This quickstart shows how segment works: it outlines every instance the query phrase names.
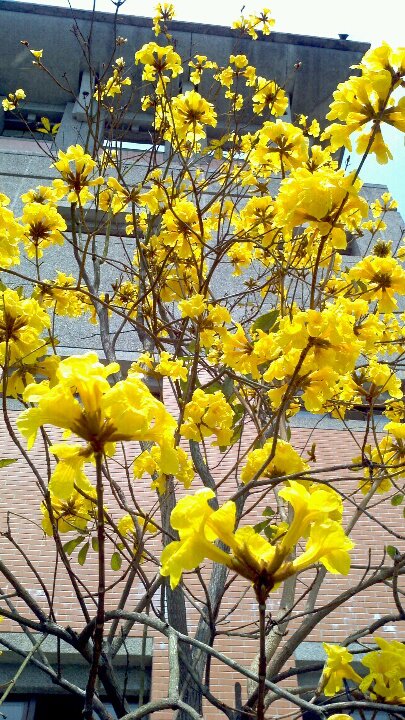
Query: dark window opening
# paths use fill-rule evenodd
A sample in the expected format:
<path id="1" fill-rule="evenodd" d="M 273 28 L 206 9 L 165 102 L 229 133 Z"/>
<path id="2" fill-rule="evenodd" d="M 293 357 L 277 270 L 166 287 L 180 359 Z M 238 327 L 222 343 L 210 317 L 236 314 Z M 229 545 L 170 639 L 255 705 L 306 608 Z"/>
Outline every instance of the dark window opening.
<path id="1" fill-rule="evenodd" d="M 15 699 L 9 699 L 1 705 L 1 712 L 5 720 L 49 720 L 52 718 L 57 718 L 57 720 L 82 720 L 84 699 L 73 695 L 62 694 L 52 695 L 45 694 L 31 697 L 26 697 L 22 696 Z M 133 698 L 127 701 L 131 711 L 138 707 L 138 701 Z M 116 716 L 110 703 L 105 702 L 105 708 L 114 718 Z M 99 715 L 94 711 L 95 718 Z"/>
<path id="2" fill-rule="evenodd" d="M 24 110 L 17 113 L 9 111 L 5 112 L 3 128 L 0 133 L 3 137 L 7 137 L 31 139 L 34 138 L 38 140 L 49 139 L 57 133 L 52 133 L 52 128 L 61 122 L 62 118 L 62 113 L 47 113 L 46 109 L 42 113 L 30 112 Z M 40 128 L 45 129 L 41 119 L 42 117 L 46 117 L 50 124 L 50 128 L 51 132 L 45 133 L 39 131 Z"/>

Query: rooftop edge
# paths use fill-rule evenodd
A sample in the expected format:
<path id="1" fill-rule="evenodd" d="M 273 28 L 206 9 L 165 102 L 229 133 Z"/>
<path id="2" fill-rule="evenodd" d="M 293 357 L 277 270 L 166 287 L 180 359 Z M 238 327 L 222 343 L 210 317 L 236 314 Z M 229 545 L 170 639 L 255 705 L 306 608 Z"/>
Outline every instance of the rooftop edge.
<path id="1" fill-rule="evenodd" d="M 295 45 L 319 47 L 355 52 L 355 51 L 364 52 L 369 49 L 370 43 L 365 42 L 296 34 L 290 33 L 273 32 L 268 36 L 259 35 L 258 42 L 288 43 Z M 35 14 L 89 21 L 93 15 L 93 11 L 66 8 L 39 4 L 17 0 L 0 0 L 0 11 Z M 225 26 L 176 20 L 171 22 L 170 27 L 173 31 L 186 32 L 201 32 L 202 27 L 204 34 L 240 38 L 239 32 Z M 121 15 L 117 17 L 119 25 L 146 27 L 151 26 L 151 18 L 141 16 Z M 116 14 L 102 11 L 95 11 L 95 22 L 114 23 Z M 249 38 L 242 38 L 242 40 L 252 40 Z"/>

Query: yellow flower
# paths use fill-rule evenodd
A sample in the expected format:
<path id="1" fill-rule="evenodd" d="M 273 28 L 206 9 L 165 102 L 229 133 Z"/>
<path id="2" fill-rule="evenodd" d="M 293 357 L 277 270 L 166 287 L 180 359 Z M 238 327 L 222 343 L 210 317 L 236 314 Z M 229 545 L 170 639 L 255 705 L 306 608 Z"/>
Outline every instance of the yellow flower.
<path id="1" fill-rule="evenodd" d="M 381 46 L 377 48 L 372 48 L 366 52 L 362 59 L 360 66 L 354 66 L 357 67 L 375 72 L 382 70 L 388 70 L 392 75 L 396 75 L 398 84 L 399 84 L 400 78 L 405 75 L 405 51 L 404 47 L 393 50 L 386 42 L 383 42 Z"/>
<path id="2" fill-rule="evenodd" d="M 45 134 L 57 135 L 56 134 L 60 127 L 61 123 L 54 123 L 51 127 L 51 124 L 48 118 L 44 116 L 41 117 L 42 128 L 40 124 L 36 129 L 36 131 Z"/>
<path id="3" fill-rule="evenodd" d="M 16 220 L 12 211 L 6 207 L 10 201 L 6 195 L 0 193 L 0 234 L 1 254 L 0 263 L 3 268 L 10 268 L 12 265 L 19 264 L 20 260 L 19 249 L 19 242 L 22 238 L 23 232 L 23 228 Z"/>
<path id="4" fill-rule="evenodd" d="M 175 14 L 175 9 L 172 3 L 165 2 L 163 3 L 158 3 L 155 9 L 155 14 L 153 18 L 153 29 L 156 36 L 158 36 L 161 32 L 161 22 L 165 23 L 170 21 L 174 18 Z"/>
<path id="5" fill-rule="evenodd" d="M 271 115 L 278 116 L 283 116 L 288 108 L 288 98 L 285 92 L 275 81 L 271 81 L 259 76 L 257 79 L 257 88 L 252 98 L 253 106 L 253 110 L 255 114 L 262 115 L 264 110 L 268 109 Z"/>
<path id="6" fill-rule="evenodd" d="M 194 294 L 191 298 L 187 300 L 183 300 L 178 303 L 178 306 L 182 317 L 189 317 L 194 319 L 198 317 L 204 313 L 206 309 L 206 300 L 204 296 L 200 294 Z"/>
<path id="7" fill-rule="evenodd" d="M 247 337 L 241 325 L 237 323 L 237 329 L 235 333 L 225 332 L 222 337 L 222 359 L 224 363 L 233 369 L 244 374 L 251 374 L 254 379 L 258 379 L 260 376 L 258 369 L 261 360 L 254 352 L 254 345 Z"/>
<path id="8" fill-rule="evenodd" d="M 35 289 L 35 296 L 42 306 L 47 308 L 51 308 L 57 315 L 73 317 L 79 317 L 85 312 L 89 310 L 89 306 L 84 295 L 81 295 L 77 288 L 77 279 L 72 275 L 67 275 L 59 270 L 54 281 L 44 279 L 43 283 Z"/>
<path id="9" fill-rule="evenodd" d="M 58 161 L 53 164 L 62 177 L 53 181 L 54 188 L 62 194 L 67 196 L 68 203 L 78 203 L 83 205 L 94 198 L 88 188 L 103 184 L 104 181 L 102 177 L 91 178 L 91 174 L 96 166 L 96 162 L 84 150 L 79 144 L 74 146 L 70 146 L 66 152 L 59 150 L 58 155 Z"/>
<path id="10" fill-rule="evenodd" d="M 264 8 L 260 14 L 247 16 L 248 18 L 241 16 L 240 20 L 234 22 L 232 27 L 240 31 L 242 35 L 248 35 L 255 40 L 258 36 L 256 31 L 260 30 L 265 35 L 269 35 L 271 30 L 275 23 L 275 20 L 271 16 L 270 9 Z"/>
<path id="11" fill-rule="evenodd" d="M 191 147 L 195 147 L 198 140 L 205 138 L 206 134 L 205 126 L 215 127 L 217 123 L 217 116 L 213 105 L 206 100 L 194 89 L 172 99 L 170 105 L 170 111 L 162 115 L 158 109 L 155 125 L 158 129 L 168 123 L 169 128 L 163 132 L 163 137 L 168 140 L 176 144 L 183 141 L 189 143 Z"/>
<path id="12" fill-rule="evenodd" d="M 366 448 L 366 455 L 370 461 L 370 465 L 365 466 L 363 472 L 364 477 L 359 482 L 359 487 L 362 493 L 367 495 L 376 480 L 378 482 L 376 492 L 382 494 L 390 491 L 392 484 L 390 477 L 390 472 L 395 473 L 396 478 L 404 477 L 405 471 L 405 446 L 401 439 L 396 440 L 390 436 L 385 436 L 372 450 L 369 444 Z M 361 463 L 362 459 L 359 455 L 358 457 L 353 458 L 353 463 Z M 375 463 L 377 467 L 372 466 Z"/>
<path id="13" fill-rule="evenodd" d="M 176 77 L 183 71 L 179 54 L 174 51 L 171 45 L 162 47 L 153 42 L 146 44 L 139 50 L 135 54 L 135 64 L 142 63 L 144 66 L 142 77 L 143 80 L 153 82 L 157 79 L 164 83 L 168 82 L 170 78 L 166 73 L 170 71 L 172 79 Z"/>
<path id="14" fill-rule="evenodd" d="M 399 440 L 405 440 L 405 423 L 395 422 L 388 422 L 384 429 L 393 434 L 394 437 Z"/>
<path id="15" fill-rule="evenodd" d="M 52 484 L 53 493 L 64 499 L 70 496 L 77 473 L 81 474 L 82 463 L 90 461 L 95 453 L 106 452 L 113 455 L 114 449 L 112 444 L 118 441 L 140 440 L 156 442 L 161 450 L 161 471 L 165 473 L 176 473 L 178 469 L 178 460 L 174 445 L 174 434 L 177 424 L 173 417 L 168 413 L 161 402 L 154 398 L 142 381 L 132 375 L 110 387 L 108 377 L 120 369 L 116 363 L 105 366 L 98 362 L 97 354 L 90 353 L 82 356 L 73 356 L 61 362 L 56 373 L 58 381 L 51 389 L 47 380 L 37 385 L 29 385 L 24 392 L 24 401 L 36 403 L 36 407 L 29 408 L 20 414 L 17 423 L 19 430 L 27 439 L 28 449 L 32 447 L 39 427 L 48 424 L 61 428 L 83 439 L 88 445 L 75 447 L 58 445 L 54 452 L 61 460 L 55 469 L 56 479 Z"/>
<path id="16" fill-rule="evenodd" d="M 16 398 L 24 392 L 26 386 L 35 382 L 36 376 L 49 378 L 51 387 L 56 381 L 56 371 L 60 361 L 59 357 L 55 355 L 51 355 L 33 363 L 20 363 L 16 370 L 9 376 L 7 383 L 7 395 Z"/>
<path id="17" fill-rule="evenodd" d="M 86 494 L 94 500 L 89 499 L 75 489 L 68 498 L 62 500 L 51 494 L 51 502 L 54 521 L 59 533 L 64 533 L 74 531 L 81 533 L 87 528 L 88 523 L 94 516 L 94 511 L 96 498 L 94 489 L 88 481 L 85 490 Z M 53 525 L 46 505 L 42 502 L 41 511 L 43 515 L 42 527 L 46 535 L 53 536 Z"/>
<path id="18" fill-rule="evenodd" d="M 319 230 L 320 234 L 330 238 L 334 248 L 343 249 L 347 246 L 345 227 L 352 228 L 354 221 L 358 222 L 368 214 L 368 205 L 366 201 L 358 196 L 361 185 L 358 180 L 354 184 L 352 175 L 345 176 L 343 169 L 338 171 L 324 165 L 313 172 L 305 168 L 300 168 L 292 172 L 290 176 L 282 182 L 275 206 L 276 213 L 274 222 L 288 234 L 292 234 L 295 227 L 308 223 L 310 227 Z"/>
<path id="19" fill-rule="evenodd" d="M 266 248 L 272 245 L 276 239 L 278 230 L 274 223 L 274 201 L 270 195 L 265 195 L 261 197 L 253 197 L 249 199 L 244 207 L 240 212 L 239 216 L 234 216 L 232 222 L 236 233 L 240 236 L 247 240 L 254 240 L 256 245 Z M 243 242 L 247 253 L 250 246 L 249 243 Z M 233 247 L 228 254 L 232 257 Z M 239 247 L 242 243 L 238 243 Z"/>
<path id="20" fill-rule="evenodd" d="M 180 431 L 183 437 L 199 442 L 207 437 L 215 436 L 216 440 L 213 445 L 225 446 L 230 444 L 233 432 L 232 424 L 234 417 L 233 411 L 222 392 L 219 390 L 212 394 L 205 393 L 202 389 L 198 389 L 193 392 L 192 400 L 186 404 L 184 412 L 184 420 L 181 426 Z"/>
<path id="21" fill-rule="evenodd" d="M 159 363 L 155 367 L 155 372 L 156 372 L 163 376 L 169 377 L 173 380 L 181 380 L 186 383 L 187 377 L 187 369 L 184 365 L 184 361 L 180 358 L 174 358 L 167 351 L 162 351 L 159 358 Z"/>
<path id="22" fill-rule="evenodd" d="M 8 361 L 11 366 L 17 361 L 30 364 L 35 362 L 37 358 L 44 355 L 46 343 L 41 337 L 42 332 L 50 327 L 50 318 L 35 299 L 31 298 L 23 299 L 15 290 L 7 289 L 0 293 L 0 363 L 5 364 L 6 354 L 8 352 Z"/>
<path id="23" fill-rule="evenodd" d="M 162 495 L 166 490 L 166 474 L 160 471 L 161 463 L 161 451 L 158 446 L 154 446 L 150 451 L 145 451 L 134 460 L 133 470 L 135 478 L 141 478 L 146 473 L 153 477 L 151 488 L 156 490 Z M 178 468 L 174 477 L 184 485 L 185 489 L 189 488 L 194 478 L 194 470 L 193 465 L 186 452 L 180 447 L 175 448 L 178 461 Z"/>
<path id="24" fill-rule="evenodd" d="M 273 439 L 268 439 L 262 447 L 251 451 L 247 454 L 247 461 L 241 472 L 241 481 L 246 483 L 252 480 L 263 467 L 260 477 L 276 478 L 309 470 L 309 465 L 304 461 L 293 447 L 286 441 L 278 439 L 274 456 L 272 460 L 268 462 L 273 444 Z"/>
<path id="25" fill-rule="evenodd" d="M 405 648 L 402 643 L 394 640 L 390 641 L 376 637 L 375 640 L 380 649 L 366 654 L 362 659 L 362 664 L 369 669 L 369 673 L 361 682 L 359 686 L 362 692 L 368 692 L 373 700 L 390 703 L 399 704 L 405 704 L 405 690 L 403 680 L 405 680 Z"/>
<path id="26" fill-rule="evenodd" d="M 389 473 L 393 473 L 397 479 L 405 476 L 405 423 L 394 420 L 386 424 L 384 428 L 389 434 L 381 439 L 375 448 L 370 448 L 368 453 L 371 463 L 375 463 L 377 467 L 372 469 L 368 466 L 364 468 L 364 479 L 359 482 L 359 486 L 363 494 L 367 493 L 375 480 L 379 480 L 377 492 L 381 494 L 390 491 L 392 484 Z M 352 462 L 359 462 L 361 458 L 354 458 Z"/>
<path id="27" fill-rule="evenodd" d="M 215 69 L 218 67 L 216 62 L 211 61 L 207 59 L 207 56 L 198 54 L 194 56 L 194 59 L 189 62 L 189 67 L 191 67 L 192 71 L 190 74 L 190 81 L 195 85 L 199 85 L 202 75 L 203 71 L 207 69 Z"/>
<path id="28" fill-rule="evenodd" d="M 11 111 L 15 110 L 19 103 L 19 101 L 25 99 L 26 95 L 23 89 L 18 89 L 13 93 L 9 93 L 7 97 L 2 100 L 2 106 L 4 111 Z"/>
<path id="29" fill-rule="evenodd" d="M 252 261 L 252 256 L 254 247 L 252 243 L 240 242 L 242 243 L 234 243 L 231 248 L 227 253 L 228 256 L 234 268 L 233 276 L 237 277 L 241 275 L 243 270 L 249 267 Z"/>
<path id="30" fill-rule="evenodd" d="M 54 187 L 49 186 L 45 186 L 39 185 L 35 189 L 31 189 L 22 195 L 21 194 L 21 199 L 23 203 L 37 203 L 45 205 L 51 205 L 56 206 L 62 196 L 60 192 L 59 194 Z"/>
<path id="31" fill-rule="evenodd" d="M 221 85 L 225 87 L 230 88 L 234 81 L 235 73 L 234 69 L 229 66 L 220 71 L 218 74 L 214 75 L 214 77 Z"/>
<path id="32" fill-rule="evenodd" d="M 397 128 L 401 131 L 405 131 L 405 103 L 402 97 L 396 106 L 391 95 L 400 82 L 401 75 L 393 72 L 389 59 L 390 51 L 387 45 L 372 51 L 374 55 L 372 60 L 358 66 L 362 72 L 361 77 L 353 76 L 343 83 L 339 84 L 333 95 L 334 99 L 330 106 L 330 111 L 326 117 L 331 120 L 338 119 L 342 124 L 335 123 L 327 127 L 321 139 L 330 139 L 332 152 L 344 145 L 350 152 L 352 148 L 350 136 L 355 132 L 362 130 L 357 142 L 357 152 L 364 152 L 372 138 L 372 132 L 376 131 L 369 151 L 376 154 L 378 162 L 386 163 L 392 156 L 383 138 L 379 124 L 385 122 Z M 376 71 L 371 68 L 378 67 Z"/>
<path id="33" fill-rule="evenodd" d="M 225 98 L 230 99 L 231 101 L 232 106 L 232 110 L 235 112 L 240 111 L 243 106 L 243 102 L 244 102 L 242 94 L 233 92 L 229 90 L 225 92 Z"/>
<path id="34" fill-rule="evenodd" d="M 323 647 L 327 655 L 327 660 L 323 671 L 321 683 L 323 688 L 323 691 L 326 696 L 332 696 L 337 694 L 343 687 L 344 680 L 351 680 L 357 684 L 361 682 L 361 677 L 358 673 L 354 671 L 350 664 L 353 660 L 353 655 L 344 647 L 338 645 L 323 643 Z"/>
<path id="35" fill-rule="evenodd" d="M 173 590 L 178 584 L 184 570 L 191 570 L 198 566 L 206 557 L 223 564 L 229 564 L 229 555 L 214 545 L 214 541 L 219 537 L 227 536 L 233 532 L 236 514 L 235 504 L 231 502 L 226 503 L 224 507 L 217 511 L 213 510 L 207 502 L 215 496 L 214 491 L 207 489 L 201 489 L 191 496 L 180 499 L 171 514 L 171 525 L 179 534 L 180 540 L 169 543 L 162 553 L 161 560 L 161 575 L 170 577 L 170 583 Z"/>
<path id="36" fill-rule="evenodd" d="M 291 565 L 294 572 L 300 572 L 312 565 L 319 562 L 331 573 L 347 575 L 350 569 L 350 558 L 349 551 L 354 548 L 354 543 L 346 535 L 341 525 L 335 521 L 330 520 L 317 525 L 316 523 L 311 526 L 310 533 L 306 546 L 305 552 L 296 559 L 292 561 Z M 285 574 L 282 568 L 279 573 L 274 575 L 276 580 L 283 579 Z"/>
<path id="37" fill-rule="evenodd" d="M 138 555 L 138 561 L 143 562 L 146 558 L 145 552 L 139 551 L 139 545 L 143 546 L 146 533 L 154 534 L 157 532 L 157 528 L 153 522 L 149 521 L 141 515 L 137 514 L 133 516 L 126 513 L 117 523 L 117 530 L 120 537 L 129 539 L 133 546 L 132 550 L 134 555 Z M 123 544 L 118 542 L 118 549 L 123 549 Z"/>
<path id="38" fill-rule="evenodd" d="M 26 251 L 29 258 L 41 258 L 43 254 L 43 250 L 50 246 L 55 244 L 62 245 L 65 239 L 61 233 L 67 229 L 66 223 L 63 218 L 52 204 L 44 204 L 32 202 L 24 206 L 23 214 L 21 220 L 24 225 L 24 234 L 23 239 Z"/>
<path id="39" fill-rule="evenodd" d="M 124 280 L 119 283 L 113 283 L 112 287 L 114 291 L 114 295 L 110 302 L 113 306 L 125 308 L 128 316 L 133 316 L 136 314 L 138 306 L 138 299 L 139 289 L 138 285 L 128 280 Z"/>
<path id="40" fill-rule="evenodd" d="M 404 295 L 405 291 L 405 271 L 395 259 L 391 257 L 368 256 L 351 268 L 348 274 L 350 280 L 360 281 L 364 284 L 366 288 L 362 295 L 366 300 L 378 302 L 378 311 L 384 313 L 392 313 L 397 307 L 397 301 L 394 294 Z"/>
<path id="41" fill-rule="evenodd" d="M 172 527 L 179 532 L 179 541 L 171 542 L 162 553 L 161 575 L 170 576 L 171 588 L 176 587 L 184 570 L 194 569 L 206 558 L 225 565 L 253 583 L 257 596 L 262 601 L 272 589 L 285 579 L 319 561 L 332 572 L 348 572 L 350 561 L 348 551 L 354 546 L 338 523 L 331 520 L 317 526 L 313 513 L 311 527 L 306 552 L 293 562 L 287 559 L 292 547 L 284 542 L 285 527 L 275 529 L 273 544 L 269 542 L 250 526 L 241 527 L 234 532 L 236 517 L 236 507 L 234 502 L 228 501 L 215 512 L 208 503 L 216 495 L 212 490 L 202 489 L 193 496 L 186 496 L 179 501 L 172 512 L 171 521 Z M 214 544 L 218 538 L 231 549 L 229 555 Z M 318 516 L 325 517 L 320 510 Z"/>
<path id="42" fill-rule="evenodd" d="M 291 548 L 297 543 L 300 537 L 306 537 L 308 534 L 308 530 L 315 523 L 322 523 L 330 520 L 341 521 L 343 510 L 342 498 L 331 488 L 327 486 L 321 486 L 315 483 L 306 488 L 302 483 L 290 480 L 288 486 L 279 490 L 279 495 L 290 504 L 294 511 L 294 516 L 286 534 L 282 540 L 282 545 L 287 548 Z"/>
<path id="43" fill-rule="evenodd" d="M 113 67 L 113 74 L 104 82 L 98 85 L 94 94 L 95 100 L 103 99 L 106 97 L 114 97 L 117 95 L 121 95 L 125 86 L 131 86 L 131 79 L 128 77 L 122 77 L 125 70 L 125 62 L 122 57 L 115 59 L 115 67 Z"/>
<path id="44" fill-rule="evenodd" d="M 206 316 L 204 319 L 200 319 L 200 337 L 201 345 L 206 348 L 211 348 L 218 337 L 222 338 L 226 331 L 224 325 L 231 322 L 231 316 L 227 308 L 226 308 L 221 305 L 216 305 L 208 304 L 208 311 Z"/>
<path id="45" fill-rule="evenodd" d="M 275 123 L 266 121 L 257 135 L 257 141 L 249 156 L 249 161 L 256 172 L 260 166 L 260 175 L 264 174 L 268 175 L 274 172 L 284 171 L 296 168 L 308 160 L 308 138 L 305 137 L 301 129 L 288 122 L 284 122 L 278 119 Z"/>
<path id="46" fill-rule="evenodd" d="M 162 220 L 162 228 L 157 240 L 157 244 L 168 249 L 173 249 L 177 255 L 179 259 L 195 258 L 195 248 L 198 247 L 203 239 L 201 236 L 201 229 L 196 208 L 194 204 L 188 200 L 179 199 L 174 202 L 172 206 L 163 213 Z"/>
<path id="47" fill-rule="evenodd" d="M 100 208 L 104 211 L 111 210 L 113 214 L 125 211 L 129 203 L 130 204 L 141 205 L 141 200 L 140 185 L 136 186 L 131 189 L 127 188 L 120 184 L 116 178 L 110 177 L 107 182 L 107 189 L 102 191 L 100 194 L 99 201 Z"/>

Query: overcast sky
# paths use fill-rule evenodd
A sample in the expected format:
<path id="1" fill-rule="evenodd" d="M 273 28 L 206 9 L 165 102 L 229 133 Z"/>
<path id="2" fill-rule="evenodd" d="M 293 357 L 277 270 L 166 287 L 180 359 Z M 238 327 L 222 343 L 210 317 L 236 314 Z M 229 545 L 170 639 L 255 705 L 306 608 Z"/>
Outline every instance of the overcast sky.
<path id="1" fill-rule="evenodd" d="M 269 6 L 276 21 L 275 31 L 336 38 L 339 33 L 348 33 L 349 39 L 366 41 L 375 46 L 385 40 L 393 46 L 405 46 L 405 0 L 320 0 L 266 0 L 255 2 L 248 0 L 178 0 L 174 3 L 176 10 L 176 19 L 229 26 L 240 14 L 241 8 L 245 4 L 244 15 Z M 390 138 L 395 160 L 385 166 L 380 166 L 371 158 L 367 161 L 361 176 L 364 181 L 386 184 L 399 202 L 402 214 L 405 220 L 405 154 L 404 135 L 389 127 L 383 134 Z M 143 16 L 153 16 L 157 0 L 126 0 L 120 9 L 121 13 Z M 113 12 L 115 8 L 112 0 L 96 0 L 96 10 Z M 71 7 L 91 10 L 93 6 L 92 0 L 71 0 Z M 67 0 L 30 0 L 42 4 L 69 7 Z"/>

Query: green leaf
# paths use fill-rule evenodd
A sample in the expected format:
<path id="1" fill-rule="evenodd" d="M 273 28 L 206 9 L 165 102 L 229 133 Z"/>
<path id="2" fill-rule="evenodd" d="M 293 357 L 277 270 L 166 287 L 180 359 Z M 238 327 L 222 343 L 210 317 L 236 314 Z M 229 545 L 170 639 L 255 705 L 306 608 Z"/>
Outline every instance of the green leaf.
<path id="1" fill-rule="evenodd" d="M 234 415 L 233 421 L 233 425 L 235 425 L 241 420 L 244 415 L 245 411 L 243 405 L 239 404 L 235 404 L 235 407 L 233 407 Z"/>
<path id="2" fill-rule="evenodd" d="M 92 537 L 91 542 L 93 551 L 96 552 L 98 552 L 99 548 L 98 540 L 97 537 Z"/>
<path id="3" fill-rule="evenodd" d="M 240 423 L 238 426 L 234 428 L 233 434 L 231 440 L 231 444 L 233 445 L 237 442 L 238 442 L 241 436 L 242 432 L 242 426 Z"/>
<path id="4" fill-rule="evenodd" d="M 218 381 L 214 381 L 203 388 L 205 393 L 209 394 L 213 394 L 218 391 L 222 391 L 222 386 Z"/>
<path id="5" fill-rule="evenodd" d="M 394 560 L 395 560 L 398 555 L 400 554 L 398 550 L 395 546 L 388 545 L 387 547 L 386 545 L 386 551 L 390 558 Z"/>
<path id="6" fill-rule="evenodd" d="M 262 532 L 269 524 L 269 520 L 264 520 L 254 525 L 254 530 L 258 533 Z"/>
<path id="7" fill-rule="evenodd" d="M 4 458 L 5 459 L 0 459 L 0 468 L 6 467 L 16 462 L 17 460 L 18 459 L 14 459 Z"/>
<path id="8" fill-rule="evenodd" d="M 367 290 L 367 286 L 362 280 L 358 279 L 357 278 L 356 283 L 357 285 L 362 292 L 366 292 Z"/>
<path id="9" fill-rule="evenodd" d="M 402 494 L 397 494 L 391 498 L 391 505 L 396 506 L 398 506 L 402 504 L 404 497 L 404 495 Z"/>
<path id="10" fill-rule="evenodd" d="M 269 542 L 272 542 L 277 531 L 276 528 L 273 527 L 273 529 L 269 524 L 264 530 L 264 534 Z"/>
<path id="11" fill-rule="evenodd" d="M 272 517 L 275 513 L 273 509 L 271 507 L 267 506 L 266 506 L 262 514 L 265 517 Z"/>
<path id="12" fill-rule="evenodd" d="M 77 536 L 79 537 L 74 538 L 67 542 L 63 545 L 63 549 L 66 554 L 70 556 L 77 546 L 81 543 L 83 539 L 82 536 Z"/>
<path id="13" fill-rule="evenodd" d="M 86 542 L 82 547 L 79 552 L 78 555 L 78 563 L 82 566 L 83 566 L 86 560 L 88 551 L 89 549 L 89 542 Z"/>
<path id="14" fill-rule="evenodd" d="M 235 391 L 233 380 L 231 378 L 227 377 L 223 382 L 221 388 L 224 395 L 228 401 L 229 401 Z"/>
<path id="15" fill-rule="evenodd" d="M 122 558 L 120 553 L 116 552 L 114 552 L 111 557 L 111 566 L 112 570 L 117 571 L 120 569 L 122 562 Z"/>
<path id="16" fill-rule="evenodd" d="M 274 326 L 277 320 L 279 315 L 279 310 L 275 309 L 269 312 L 262 315 L 253 323 L 252 327 L 252 331 L 262 330 L 264 332 L 269 332 Z"/>

